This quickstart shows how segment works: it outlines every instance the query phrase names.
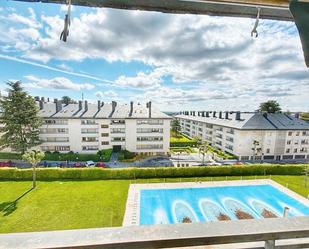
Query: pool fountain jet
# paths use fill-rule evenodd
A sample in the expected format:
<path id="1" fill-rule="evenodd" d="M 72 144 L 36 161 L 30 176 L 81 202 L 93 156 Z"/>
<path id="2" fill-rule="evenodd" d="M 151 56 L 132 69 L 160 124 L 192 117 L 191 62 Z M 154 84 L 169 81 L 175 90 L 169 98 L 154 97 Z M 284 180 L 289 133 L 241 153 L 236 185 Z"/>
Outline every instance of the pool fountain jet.
<path id="1" fill-rule="evenodd" d="M 182 200 L 175 200 L 172 205 L 172 212 L 173 218 L 175 223 L 190 223 L 197 222 L 199 221 L 196 214 L 191 206 L 186 202 Z"/>

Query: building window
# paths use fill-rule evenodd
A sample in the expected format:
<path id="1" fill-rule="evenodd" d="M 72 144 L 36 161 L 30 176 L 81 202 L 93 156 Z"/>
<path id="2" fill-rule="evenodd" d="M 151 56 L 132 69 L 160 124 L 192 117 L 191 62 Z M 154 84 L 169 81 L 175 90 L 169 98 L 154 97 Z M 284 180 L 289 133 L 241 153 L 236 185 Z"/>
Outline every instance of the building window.
<path id="1" fill-rule="evenodd" d="M 97 124 L 95 120 L 81 120 L 81 124 L 84 125 L 93 125 Z"/>
<path id="2" fill-rule="evenodd" d="M 82 137 L 82 142 L 97 142 L 98 140 L 98 138 L 96 137 Z"/>
<path id="3" fill-rule="evenodd" d="M 137 128 L 137 133 L 163 133 L 163 129 L 161 128 Z"/>
<path id="4" fill-rule="evenodd" d="M 107 141 L 103 141 L 102 140 L 101 145 L 109 145 L 109 142 Z"/>
<path id="5" fill-rule="evenodd" d="M 292 131 L 288 132 L 288 136 L 292 136 L 292 132 L 290 132 Z"/>
<path id="6" fill-rule="evenodd" d="M 297 145 L 298 145 L 299 141 L 297 140 L 295 140 L 294 144 Z"/>
<path id="7" fill-rule="evenodd" d="M 125 124 L 125 120 L 111 120 L 111 123 L 109 124 L 114 125 L 118 125 Z"/>
<path id="8" fill-rule="evenodd" d="M 109 125 L 107 124 L 103 124 L 102 123 L 101 128 L 109 128 Z"/>
<path id="9" fill-rule="evenodd" d="M 290 145 L 291 144 L 291 140 L 288 140 L 287 143 L 287 145 Z"/>
<path id="10" fill-rule="evenodd" d="M 140 144 L 135 147 L 139 150 L 141 150 L 148 149 L 146 150 L 157 149 L 163 149 L 163 144 Z"/>
<path id="11" fill-rule="evenodd" d="M 47 142 L 69 142 L 69 138 L 67 137 L 44 137 L 40 139 L 42 140 L 40 141 Z"/>
<path id="12" fill-rule="evenodd" d="M 294 153 L 297 153 L 297 148 L 295 148 L 294 151 Z"/>
<path id="13" fill-rule="evenodd" d="M 299 136 L 300 134 L 300 132 L 298 130 L 296 133 L 296 136 Z"/>
<path id="14" fill-rule="evenodd" d="M 109 135 L 109 133 L 101 133 L 101 137 L 108 137 Z"/>
<path id="15" fill-rule="evenodd" d="M 42 128 L 41 130 L 40 128 L 40 133 L 43 134 L 64 134 L 68 133 L 68 129 L 66 128 Z"/>
<path id="16" fill-rule="evenodd" d="M 81 133 L 85 134 L 94 133 L 98 133 L 98 129 L 92 128 L 82 128 L 81 131 Z"/>
<path id="17" fill-rule="evenodd" d="M 125 141 L 125 137 L 113 137 L 111 140 L 112 142 Z"/>
<path id="18" fill-rule="evenodd" d="M 151 119 L 149 120 L 137 120 L 137 124 L 140 125 L 144 124 L 155 125 L 163 125 L 163 120 L 157 119 Z"/>
<path id="19" fill-rule="evenodd" d="M 125 133 L 125 128 L 112 128 L 111 131 L 111 133 Z"/>
<path id="20" fill-rule="evenodd" d="M 137 137 L 137 141 L 163 141 L 163 137 L 162 136 L 156 137 L 147 137 L 149 136 L 145 137 L 139 137 L 141 136 Z"/>
<path id="21" fill-rule="evenodd" d="M 290 149 L 288 149 L 290 148 L 286 149 L 286 153 L 290 153 Z"/>
<path id="22" fill-rule="evenodd" d="M 56 124 L 57 125 L 66 125 L 68 124 L 68 120 L 66 119 L 55 119 L 51 120 L 47 119 L 48 120 L 44 120 L 44 123 L 47 125 L 52 125 Z"/>
<path id="23" fill-rule="evenodd" d="M 266 153 L 269 154 L 270 153 L 270 149 L 268 149 L 270 148 L 266 149 Z"/>
<path id="24" fill-rule="evenodd" d="M 70 146 L 41 146 L 41 150 L 44 151 L 70 151 Z"/>
<path id="25" fill-rule="evenodd" d="M 98 146 L 82 146 L 82 150 L 87 151 L 93 151 L 98 150 Z"/>

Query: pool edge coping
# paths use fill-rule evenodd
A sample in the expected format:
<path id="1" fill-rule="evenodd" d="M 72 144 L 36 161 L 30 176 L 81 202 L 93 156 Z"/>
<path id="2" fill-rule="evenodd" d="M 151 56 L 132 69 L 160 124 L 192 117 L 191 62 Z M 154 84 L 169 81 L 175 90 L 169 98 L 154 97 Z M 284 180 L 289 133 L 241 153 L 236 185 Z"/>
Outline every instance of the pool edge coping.
<path id="1" fill-rule="evenodd" d="M 128 194 L 126 205 L 125 213 L 123 221 L 122 226 L 133 226 L 140 225 L 140 194 L 141 190 L 158 189 L 166 189 L 189 188 L 195 188 L 214 187 L 237 186 L 260 185 L 270 185 L 287 195 L 307 206 L 309 206 L 309 199 L 306 198 L 289 189 L 274 181 L 270 179 L 258 179 L 256 180 L 237 180 L 215 181 L 208 181 L 204 182 L 200 181 L 194 182 L 165 183 L 144 183 L 130 184 Z"/>

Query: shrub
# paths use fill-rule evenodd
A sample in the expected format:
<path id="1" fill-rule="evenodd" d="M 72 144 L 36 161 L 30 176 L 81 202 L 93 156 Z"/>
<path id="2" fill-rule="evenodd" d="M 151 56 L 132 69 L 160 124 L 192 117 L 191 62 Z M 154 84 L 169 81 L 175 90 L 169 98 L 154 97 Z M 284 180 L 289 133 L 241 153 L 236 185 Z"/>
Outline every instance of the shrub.
<path id="1" fill-rule="evenodd" d="M 21 154 L 17 153 L 4 152 L 0 152 L 0 159 L 9 159 L 7 160 L 11 159 L 12 161 L 12 159 L 21 160 Z"/>
<path id="2" fill-rule="evenodd" d="M 216 176 L 237 176 L 260 175 L 301 175 L 304 170 L 306 165 L 255 165 L 227 166 L 213 166 L 199 167 L 177 168 L 171 167 L 165 168 L 136 168 L 114 169 L 90 168 L 37 168 L 37 179 L 40 180 L 79 179 L 87 180 L 108 179 L 124 179 L 147 178 L 164 178 L 193 177 Z M 32 180 L 32 169 L 2 168 L 0 171 L 0 180 Z"/>

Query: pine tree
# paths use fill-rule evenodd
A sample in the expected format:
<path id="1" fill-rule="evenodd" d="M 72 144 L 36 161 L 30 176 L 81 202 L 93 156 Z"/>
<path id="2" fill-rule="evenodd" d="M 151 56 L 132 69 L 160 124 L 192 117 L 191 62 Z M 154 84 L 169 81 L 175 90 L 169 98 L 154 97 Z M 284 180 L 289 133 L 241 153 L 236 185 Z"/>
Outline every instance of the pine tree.
<path id="1" fill-rule="evenodd" d="M 21 86 L 20 80 L 15 82 L 8 82 L 7 84 L 9 87 L 8 92 L 8 96 L 2 97 L 0 100 L 0 105 L 1 111 L 0 122 L 1 126 L 0 130 L 1 134 L 0 141 L 0 146 L 2 149 L 8 147 L 23 154 L 29 149 L 40 144 L 39 133 L 39 128 L 42 123 L 42 119 L 38 115 L 39 110 L 36 104 L 34 99 L 25 92 Z"/>

